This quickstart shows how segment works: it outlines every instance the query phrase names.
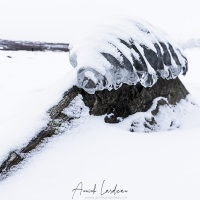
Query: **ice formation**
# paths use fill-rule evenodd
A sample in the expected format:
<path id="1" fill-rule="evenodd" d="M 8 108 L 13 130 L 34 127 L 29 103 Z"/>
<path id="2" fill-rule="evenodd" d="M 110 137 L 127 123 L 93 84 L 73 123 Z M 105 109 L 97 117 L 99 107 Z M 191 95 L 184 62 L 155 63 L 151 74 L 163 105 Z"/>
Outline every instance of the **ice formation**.
<path id="1" fill-rule="evenodd" d="M 82 37 L 71 46 L 70 53 L 70 61 L 73 66 L 77 68 L 77 85 L 89 93 L 93 94 L 96 91 L 106 89 L 110 90 L 119 88 L 124 83 L 131 85 L 135 85 L 139 82 L 145 87 L 150 87 L 155 84 L 158 78 L 169 79 L 175 79 L 181 72 L 184 76 L 187 71 L 187 60 L 181 48 L 160 30 L 155 28 L 147 22 L 123 17 L 107 22 L 103 25 L 98 26 Z"/>

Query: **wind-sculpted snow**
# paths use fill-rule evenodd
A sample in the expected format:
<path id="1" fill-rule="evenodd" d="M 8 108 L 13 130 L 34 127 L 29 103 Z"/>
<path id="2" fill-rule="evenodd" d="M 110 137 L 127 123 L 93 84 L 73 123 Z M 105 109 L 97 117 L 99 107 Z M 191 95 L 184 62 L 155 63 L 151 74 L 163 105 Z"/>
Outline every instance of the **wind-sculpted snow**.
<path id="1" fill-rule="evenodd" d="M 77 68 L 77 85 L 92 94 L 97 90 L 109 89 L 109 90 L 118 88 L 124 83 L 131 85 L 135 85 L 139 82 L 145 87 L 150 87 L 156 83 L 158 78 L 169 79 L 175 79 L 181 72 L 184 76 L 187 71 L 187 60 L 180 47 L 168 38 L 164 33 L 145 22 L 140 20 L 138 21 L 126 18 L 119 18 L 114 21 L 108 22 L 104 25 L 97 27 L 90 32 L 80 38 L 70 49 L 70 61 L 73 66 Z"/>

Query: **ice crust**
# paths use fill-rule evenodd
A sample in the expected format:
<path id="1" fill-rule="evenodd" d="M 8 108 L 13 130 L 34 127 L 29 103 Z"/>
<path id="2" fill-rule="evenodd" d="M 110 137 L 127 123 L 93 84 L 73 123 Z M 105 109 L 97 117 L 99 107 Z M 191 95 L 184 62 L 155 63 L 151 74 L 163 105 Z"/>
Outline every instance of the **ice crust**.
<path id="1" fill-rule="evenodd" d="M 96 92 L 94 91 L 106 89 L 110 90 L 119 88 L 124 83 L 131 85 L 135 85 L 139 82 L 145 87 L 150 87 L 156 83 L 158 78 L 169 79 L 175 79 L 180 73 L 185 75 L 187 71 L 187 59 L 181 48 L 164 33 L 160 30 L 155 28 L 147 22 L 141 20 L 137 20 L 125 17 L 121 17 L 116 19 L 107 21 L 104 25 L 97 26 L 90 31 L 83 35 L 71 46 L 70 53 L 70 62 L 77 70 L 77 85 L 92 94 Z"/>

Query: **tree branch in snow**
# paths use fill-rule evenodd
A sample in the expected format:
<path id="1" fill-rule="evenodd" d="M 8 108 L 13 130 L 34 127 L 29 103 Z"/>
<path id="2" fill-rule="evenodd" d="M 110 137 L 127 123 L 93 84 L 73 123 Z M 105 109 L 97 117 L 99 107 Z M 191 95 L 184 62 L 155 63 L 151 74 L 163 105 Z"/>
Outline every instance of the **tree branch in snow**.
<path id="1" fill-rule="evenodd" d="M 74 87 L 69 90 L 69 91 L 65 92 L 61 101 L 55 106 L 48 111 L 50 118 L 50 120 L 46 127 L 37 134 L 37 136 L 30 140 L 25 146 L 20 149 L 10 152 L 6 159 L 4 160 L 0 166 L 0 180 L 5 178 L 9 175 L 13 168 L 21 163 L 27 156 L 31 151 L 37 149 L 45 140 L 46 139 L 51 137 L 56 134 L 57 129 L 63 124 L 61 123 L 68 121 L 70 124 L 70 121 L 74 119 L 63 114 L 62 112 L 79 93 L 79 89 L 75 86 Z"/>

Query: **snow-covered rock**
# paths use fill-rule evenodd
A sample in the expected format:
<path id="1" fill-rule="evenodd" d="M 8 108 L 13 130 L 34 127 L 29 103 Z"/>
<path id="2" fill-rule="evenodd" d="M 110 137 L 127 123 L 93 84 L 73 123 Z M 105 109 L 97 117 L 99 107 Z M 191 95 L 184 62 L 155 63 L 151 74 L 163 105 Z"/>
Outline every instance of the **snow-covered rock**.
<path id="1" fill-rule="evenodd" d="M 178 77 L 176 79 L 168 80 L 160 78 L 152 87 L 146 88 L 139 84 L 135 85 L 131 85 L 123 84 L 119 89 L 115 90 L 114 89 L 110 91 L 108 90 L 96 91 L 95 94 L 88 94 L 84 89 L 80 89 L 83 100 L 86 106 L 88 106 L 90 110 L 90 114 L 98 116 L 105 115 L 105 122 L 110 123 L 117 123 L 131 115 L 134 115 L 135 113 L 148 111 L 154 104 L 155 99 L 160 98 L 164 98 L 170 106 L 169 105 L 169 109 L 172 108 L 183 99 L 187 99 L 186 98 L 189 93 L 182 83 Z"/>
<path id="2" fill-rule="evenodd" d="M 129 120 L 132 121 L 130 131 L 133 132 L 151 132 L 166 131 L 175 129 L 180 127 L 183 126 L 183 121 L 184 115 L 185 115 L 192 110 L 198 109 L 198 108 L 190 94 L 187 97 L 175 105 L 171 105 L 169 104 L 167 99 L 165 98 L 155 98 L 151 107 L 148 111 L 144 112 L 139 112 L 131 116 Z"/>
<path id="3" fill-rule="evenodd" d="M 73 66 L 77 68 L 77 72 L 78 86 L 82 88 L 91 94 L 98 90 L 108 89 L 110 90 L 119 88 L 123 83 L 127 83 L 129 85 L 135 85 L 139 82 L 145 87 L 150 87 L 155 84 L 160 77 L 164 79 L 174 79 L 181 73 L 185 75 L 187 71 L 187 59 L 180 47 L 174 42 L 164 33 L 162 31 L 155 28 L 147 22 L 139 20 L 134 20 L 130 18 L 121 17 L 107 22 L 103 25 L 99 26 L 88 32 L 76 41 L 70 48 L 70 61 Z"/>

